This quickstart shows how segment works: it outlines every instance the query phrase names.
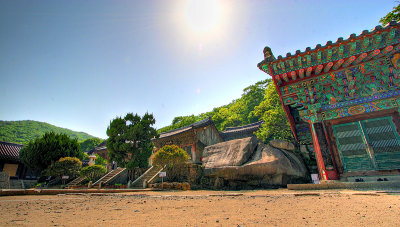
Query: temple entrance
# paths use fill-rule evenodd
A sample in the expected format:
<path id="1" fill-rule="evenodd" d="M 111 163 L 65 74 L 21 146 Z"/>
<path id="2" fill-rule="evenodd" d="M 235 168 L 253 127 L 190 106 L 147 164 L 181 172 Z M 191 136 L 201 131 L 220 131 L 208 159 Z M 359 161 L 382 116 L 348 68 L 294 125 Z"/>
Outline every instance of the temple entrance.
<path id="1" fill-rule="evenodd" d="M 386 117 L 383 117 L 357 121 L 332 126 L 334 134 L 336 139 L 336 143 L 343 166 L 344 172 L 366 171 L 400 169 L 400 137 L 390 115 Z"/>

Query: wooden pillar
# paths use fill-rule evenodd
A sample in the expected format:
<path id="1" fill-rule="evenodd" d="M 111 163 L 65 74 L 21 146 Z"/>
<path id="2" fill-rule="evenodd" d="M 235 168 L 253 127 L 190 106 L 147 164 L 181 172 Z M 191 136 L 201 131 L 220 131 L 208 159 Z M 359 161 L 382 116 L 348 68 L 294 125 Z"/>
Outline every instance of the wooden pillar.
<path id="1" fill-rule="evenodd" d="M 196 146 L 194 142 L 192 145 L 192 161 L 195 162 L 196 160 Z"/>
<path id="2" fill-rule="evenodd" d="M 309 121 L 312 137 L 316 159 L 320 177 L 323 180 L 338 180 L 339 178 L 338 174 L 337 169 L 334 165 L 334 162 L 332 158 L 332 153 L 327 145 L 327 143 L 325 144 L 320 144 L 321 140 L 326 139 L 326 134 L 322 132 L 318 132 L 321 130 L 316 131 L 314 124 Z M 331 165 L 333 168 L 328 169 L 326 168 L 326 164 Z M 322 149 L 328 150 L 323 152 L 329 152 L 329 154 L 323 154 L 323 153 Z M 324 155 L 328 157 L 324 158 Z"/>

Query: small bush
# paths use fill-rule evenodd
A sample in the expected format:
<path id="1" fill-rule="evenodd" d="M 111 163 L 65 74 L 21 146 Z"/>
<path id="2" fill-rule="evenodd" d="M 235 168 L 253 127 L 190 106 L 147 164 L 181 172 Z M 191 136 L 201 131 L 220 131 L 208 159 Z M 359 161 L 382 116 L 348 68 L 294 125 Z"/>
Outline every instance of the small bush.
<path id="1" fill-rule="evenodd" d="M 180 148 L 176 145 L 165 145 L 165 146 L 158 150 L 152 157 L 154 166 L 155 165 L 162 166 L 166 165 L 170 167 L 175 165 L 184 163 L 190 159 L 189 154 L 188 156 L 187 152 Z"/>
<path id="2" fill-rule="evenodd" d="M 74 157 L 63 157 L 65 158 L 60 158 L 57 162 L 53 163 L 45 170 L 44 169 L 44 174 L 48 176 L 60 177 L 63 176 L 70 176 L 70 178 L 74 178 L 74 177 L 78 176 L 82 166 L 82 163 L 78 158 Z"/>
<path id="3" fill-rule="evenodd" d="M 99 165 L 93 165 L 91 166 L 83 167 L 80 173 L 81 177 L 85 177 L 88 181 L 90 181 L 94 182 L 95 181 L 101 177 L 106 173 L 107 173 L 107 169 L 103 166 Z"/>

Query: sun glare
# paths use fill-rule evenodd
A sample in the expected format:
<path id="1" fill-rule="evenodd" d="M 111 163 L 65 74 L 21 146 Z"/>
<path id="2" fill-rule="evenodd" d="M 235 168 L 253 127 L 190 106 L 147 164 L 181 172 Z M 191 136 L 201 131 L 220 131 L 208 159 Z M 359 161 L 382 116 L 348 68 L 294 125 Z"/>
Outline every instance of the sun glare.
<path id="1" fill-rule="evenodd" d="M 186 22 L 190 29 L 196 32 L 201 33 L 206 33 L 210 32 L 216 28 L 221 21 L 222 13 L 222 8 L 220 2 L 217 0 L 188 0 L 186 4 L 185 13 L 185 18 Z"/>

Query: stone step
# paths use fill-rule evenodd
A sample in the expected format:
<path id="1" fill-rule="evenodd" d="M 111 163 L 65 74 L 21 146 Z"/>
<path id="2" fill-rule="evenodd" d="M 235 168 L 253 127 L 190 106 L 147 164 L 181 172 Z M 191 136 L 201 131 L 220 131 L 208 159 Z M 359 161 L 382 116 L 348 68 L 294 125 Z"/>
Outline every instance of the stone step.
<path id="1" fill-rule="evenodd" d="M 104 184 L 111 180 L 119 174 L 123 172 L 126 169 L 124 168 L 119 168 L 121 169 L 112 170 L 112 171 L 108 173 L 93 184 L 93 186 L 96 186 L 101 183 Z"/>
<path id="2" fill-rule="evenodd" d="M 400 175 L 381 175 L 379 176 L 357 176 L 347 177 L 341 182 L 358 182 L 361 180 L 364 182 L 374 182 L 391 181 L 400 181 Z"/>
<path id="3" fill-rule="evenodd" d="M 378 182 L 332 182 L 328 183 L 310 184 L 288 184 L 287 187 L 290 190 L 309 190 L 330 189 L 352 189 L 375 190 L 391 190 L 395 189 L 398 190 L 400 186 L 400 181 L 382 181 Z"/>

